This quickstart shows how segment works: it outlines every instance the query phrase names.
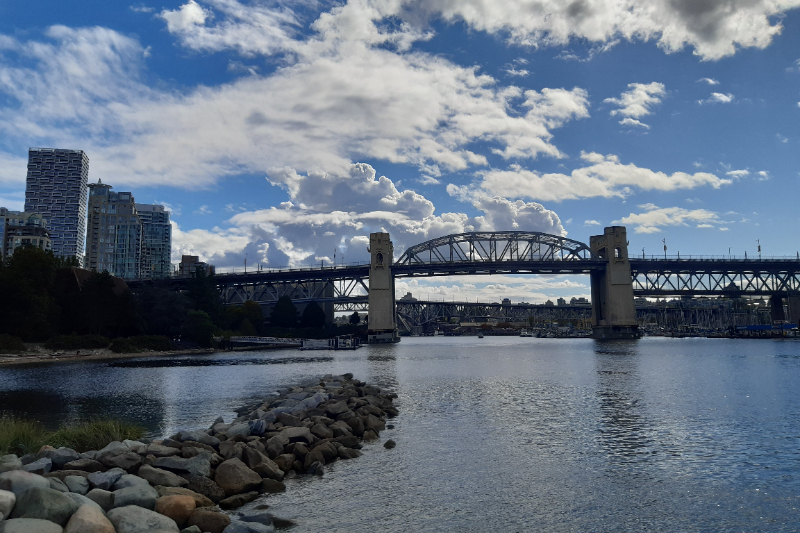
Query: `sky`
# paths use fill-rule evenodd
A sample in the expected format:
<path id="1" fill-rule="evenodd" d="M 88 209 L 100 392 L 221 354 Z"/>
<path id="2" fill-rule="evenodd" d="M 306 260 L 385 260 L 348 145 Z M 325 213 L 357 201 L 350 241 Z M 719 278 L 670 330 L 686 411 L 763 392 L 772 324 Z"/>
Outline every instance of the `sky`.
<path id="1" fill-rule="evenodd" d="M 83 149 L 90 158 L 90 183 L 101 179 L 119 191 L 131 191 L 139 203 L 160 203 L 172 210 L 174 263 L 184 254 L 197 255 L 223 270 L 258 264 L 268 267 L 366 261 L 369 232 L 390 232 L 398 258 L 405 248 L 442 235 L 472 231 L 523 230 L 563 235 L 584 243 L 610 225 L 627 226 L 631 255 L 681 255 L 744 255 L 795 256 L 800 249 L 797 202 L 800 165 L 800 0 L 434 0 L 260 1 L 228 0 L 32 2 L 0 0 L 0 206 L 22 210 L 28 147 Z M 470 276 L 431 280 L 398 280 L 397 291 L 429 299 L 540 302 L 562 296 L 589 296 L 588 280 L 578 276 Z"/>

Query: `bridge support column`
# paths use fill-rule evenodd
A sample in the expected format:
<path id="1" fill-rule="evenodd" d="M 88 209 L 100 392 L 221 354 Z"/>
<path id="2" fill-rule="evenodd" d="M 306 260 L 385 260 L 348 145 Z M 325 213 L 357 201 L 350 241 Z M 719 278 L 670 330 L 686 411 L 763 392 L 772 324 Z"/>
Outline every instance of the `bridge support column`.
<path id="1" fill-rule="evenodd" d="M 634 301 L 631 272 L 628 256 L 626 228 L 621 226 L 613 226 L 604 228 L 604 234 L 590 237 L 590 248 L 599 257 L 607 261 L 604 271 L 592 271 L 591 276 L 592 317 L 593 339 L 631 339 L 640 337 Z"/>
<path id="2" fill-rule="evenodd" d="M 392 343 L 401 341 L 396 327 L 395 308 L 395 294 L 394 279 L 391 268 L 393 261 L 393 246 L 388 233 L 370 233 L 370 248 L 371 260 L 369 276 L 368 315 L 368 343 Z"/>
<path id="3" fill-rule="evenodd" d="M 788 320 L 794 324 L 800 326 L 800 295 L 796 294 L 790 294 L 788 297 L 788 313 L 789 315 Z"/>

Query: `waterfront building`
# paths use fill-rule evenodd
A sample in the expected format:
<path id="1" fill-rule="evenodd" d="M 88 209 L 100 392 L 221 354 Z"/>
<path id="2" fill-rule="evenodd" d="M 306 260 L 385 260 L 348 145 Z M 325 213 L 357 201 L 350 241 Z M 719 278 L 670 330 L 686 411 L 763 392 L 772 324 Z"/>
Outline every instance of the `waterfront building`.
<path id="1" fill-rule="evenodd" d="M 104 184 L 98 179 L 98 183 L 89 185 L 89 207 L 87 245 L 87 265 L 89 269 L 100 272 L 107 271 L 113 275 L 125 279 L 136 279 L 140 277 L 140 271 L 142 224 L 138 216 L 134 197 L 131 192 L 111 192 L 112 186 Z"/>
<path id="2" fill-rule="evenodd" d="M 14 251 L 21 247 L 35 247 L 47 251 L 51 250 L 52 245 L 49 232 L 47 228 L 47 220 L 39 213 L 12 211 L 0 207 L 0 259 L 5 259 L 13 255 Z"/>
<path id="3" fill-rule="evenodd" d="M 171 228 L 169 212 L 162 205 L 144 204 L 137 204 L 136 208 L 142 227 L 141 265 L 140 270 L 141 277 L 152 279 L 168 278 L 172 275 L 171 254 Z"/>
<path id="4" fill-rule="evenodd" d="M 89 158 L 83 151 L 51 148 L 30 148 L 26 181 L 25 212 L 41 214 L 46 220 L 53 252 L 60 257 L 76 257 L 82 266 L 84 263 L 84 248 L 86 240 L 86 214 Z"/>

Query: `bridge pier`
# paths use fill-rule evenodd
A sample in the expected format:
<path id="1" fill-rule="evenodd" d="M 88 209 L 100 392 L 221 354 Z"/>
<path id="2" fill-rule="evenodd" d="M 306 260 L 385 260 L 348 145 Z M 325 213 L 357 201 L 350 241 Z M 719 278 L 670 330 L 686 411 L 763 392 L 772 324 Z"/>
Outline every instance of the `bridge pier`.
<path id="1" fill-rule="evenodd" d="M 399 342 L 400 338 L 396 326 L 396 321 L 394 276 L 392 274 L 393 252 L 393 246 L 388 233 L 371 233 L 369 250 L 371 255 L 369 278 L 368 313 L 368 343 L 392 343 Z"/>
<path id="2" fill-rule="evenodd" d="M 604 228 L 604 234 L 590 237 L 590 248 L 600 259 L 606 261 L 606 268 L 602 270 L 593 270 L 590 275 L 591 285 L 593 339 L 631 339 L 640 337 L 635 307 L 631 271 L 628 255 L 626 228 L 621 226 L 613 226 Z"/>

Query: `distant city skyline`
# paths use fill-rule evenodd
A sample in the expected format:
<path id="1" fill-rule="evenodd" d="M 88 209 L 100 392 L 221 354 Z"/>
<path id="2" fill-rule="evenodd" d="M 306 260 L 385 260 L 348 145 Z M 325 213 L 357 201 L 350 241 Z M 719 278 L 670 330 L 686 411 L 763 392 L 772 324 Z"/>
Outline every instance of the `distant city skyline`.
<path id="1" fill-rule="evenodd" d="M 358 1 L 285 4 L 238 0 L 172 0 L 165 3 L 91 2 L 80 9 L 50 0 L 36 4 L 0 4 L 0 206 L 23 209 L 28 146 L 61 146 L 83 150 L 92 160 L 91 177 L 134 192 L 138 202 L 165 205 L 170 213 L 173 264 L 189 254 L 223 269 L 259 264 L 276 267 L 365 260 L 369 232 L 388 231 L 398 256 L 409 246 L 452 232 L 516 229 L 560 234 L 584 242 L 615 223 L 628 227 L 630 256 L 671 255 L 733 255 L 796 256 L 800 243 L 791 230 L 797 223 L 796 192 L 800 169 L 800 1 L 706 2 L 555 2 L 468 0 L 423 3 Z M 588 280 L 581 277 L 469 277 L 398 282 L 397 291 L 465 300 L 530 301 L 589 296 Z"/>

